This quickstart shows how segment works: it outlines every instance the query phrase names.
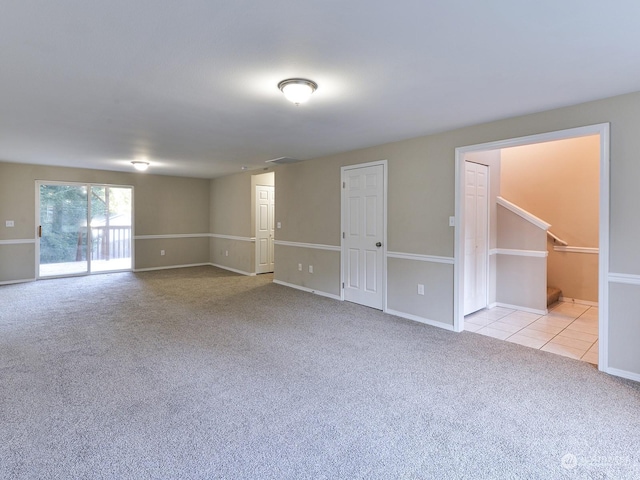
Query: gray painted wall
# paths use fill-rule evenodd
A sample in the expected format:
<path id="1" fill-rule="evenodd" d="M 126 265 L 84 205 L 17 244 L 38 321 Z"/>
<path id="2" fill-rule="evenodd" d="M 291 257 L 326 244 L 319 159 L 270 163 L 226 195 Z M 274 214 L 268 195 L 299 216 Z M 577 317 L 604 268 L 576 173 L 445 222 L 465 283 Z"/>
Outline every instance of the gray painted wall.
<path id="1" fill-rule="evenodd" d="M 154 175 L 146 173 L 128 173 L 58 167 L 37 166 L 7 163 L 0 163 L 0 240 L 23 239 L 34 239 L 36 228 L 36 180 L 125 185 L 134 186 L 134 232 L 136 236 L 141 235 L 209 234 L 209 201 L 210 188 L 208 180 Z M 139 239 L 135 241 L 135 268 L 158 268 L 176 265 L 209 263 L 208 237 L 198 238 Z M 34 278 L 36 265 L 35 244 L 15 245 L 0 244 L 0 282 L 6 282 Z M 15 228 L 5 228 L 5 220 L 14 220 Z M 160 256 L 160 249 L 165 249 L 166 256 Z"/>

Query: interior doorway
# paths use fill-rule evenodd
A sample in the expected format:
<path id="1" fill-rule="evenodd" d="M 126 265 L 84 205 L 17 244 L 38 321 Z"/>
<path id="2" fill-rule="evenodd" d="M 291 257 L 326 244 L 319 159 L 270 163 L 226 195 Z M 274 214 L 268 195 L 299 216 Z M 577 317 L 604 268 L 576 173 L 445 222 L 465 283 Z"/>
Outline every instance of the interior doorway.
<path id="1" fill-rule="evenodd" d="M 256 274 L 270 273 L 274 271 L 274 242 L 275 231 L 274 226 L 275 204 L 275 188 L 271 186 L 257 185 L 255 188 L 256 208 L 255 206 L 256 228 Z"/>
<path id="2" fill-rule="evenodd" d="M 37 278 L 46 278 L 84 275 L 95 273 L 132 270 L 133 260 L 132 241 L 133 187 L 127 186 L 103 185 L 38 181 L 36 186 L 38 211 L 36 220 L 38 228 L 36 255 Z"/>
<path id="3" fill-rule="evenodd" d="M 456 239 L 455 284 L 454 288 L 455 304 L 454 330 L 461 331 L 465 329 L 465 307 L 464 302 L 467 285 L 465 261 L 466 257 L 465 242 L 466 213 L 465 180 L 465 161 L 471 157 L 510 148 L 589 136 L 597 136 L 597 145 L 599 152 L 599 194 L 598 246 L 597 303 L 599 312 L 598 331 L 599 342 L 596 346 L 598 351 L 598 365 L 601 370 L 606 370 L 607 360 L 608 294 L 606 286 L 608 271 L 608 223 L 609 201 L 608 195 L 609 175 L 609 124 L 600 124 L 591 126 L 514 139 L 471 146 L 456 149 L 456 216 L 457 220 Z M 502 258 L 509 258 L 508 254 L 532 257 L 530 261 L 544 260 L 544 279 L 546 283 L 546 242 L 542 248 L 537 247 L 530 250 L 523 249 L 501 252 L 495 244 L 491 250 L 507 254 Z M 521 309 L 526 314 L 546 314 L 546 302 L 542 309 Z M 516 305 L 501 305 L 494 300 L 493 305 L 488 301 L 488 306 L 500 305 L 500 308 L 518 310 Z M 494 217 L 490 223 L 490 229 L 495 228 L 496 211 L 491 208 L 490 215 Z M 563 310 L 576 310 L 580 307 L 565 305 L 554 307 Z M 583 309 L 593 312 L 594 308 L 587 305 Z M 526 315 L 521 315 L 524 323 Z M 532 258 L 544 256 L 544 259 Z M 536 218 L 541 224 L 545 223 Z M 492 258 L 491 264 L 495 266 Z M 517 213 L 517 209 L 511 209 Z"/>
<path id="4" fill-rule="evenodd" d="M 254 252 L 254 270 L 256 274 L 274 273 L 275 267 L 275 196 L 276 192 L 275 183 L 275 172 L 265 172 L 267 173 L 256 174 L 251 176 L 251 195 L 252 199 L 251 214 L 251 219 L 253 227 L 255 247 Z"/>

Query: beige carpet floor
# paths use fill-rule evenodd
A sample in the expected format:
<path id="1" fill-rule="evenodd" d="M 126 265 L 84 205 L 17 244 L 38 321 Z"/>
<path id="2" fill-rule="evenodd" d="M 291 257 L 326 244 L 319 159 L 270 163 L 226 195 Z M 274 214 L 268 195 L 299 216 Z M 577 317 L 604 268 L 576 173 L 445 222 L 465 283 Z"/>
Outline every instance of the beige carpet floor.
<path id="1" fill-rule="evenodd" d="M 470 333 L 457 334 L 390 316 L 378 311 L 305 293 L 271 283 L 271 276 L 242 277 L 209 266 L 169 271 L 99 275 L 0 287 L 0 479 L 91 478 L 181 479 L 396 478 L 541 478 L 640 479 L 640 385 L 600 373 L 590 364 Z"/>

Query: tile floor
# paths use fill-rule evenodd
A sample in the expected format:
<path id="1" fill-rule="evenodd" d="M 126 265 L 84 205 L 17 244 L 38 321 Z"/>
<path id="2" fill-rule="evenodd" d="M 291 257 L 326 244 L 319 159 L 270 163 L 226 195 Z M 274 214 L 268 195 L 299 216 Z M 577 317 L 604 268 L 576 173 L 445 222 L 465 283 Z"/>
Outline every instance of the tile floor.
<path id="1" fill-rule="evenodd" d="M 465 330 L 481 334 L 581 360 L 598 365 L 598 307 L 594 307 L 566 302 L 559 302 L 549 308 L 549 313 L 543 316 L 536 314 L 499 307 L 478 311 L 465 317 Z"/>

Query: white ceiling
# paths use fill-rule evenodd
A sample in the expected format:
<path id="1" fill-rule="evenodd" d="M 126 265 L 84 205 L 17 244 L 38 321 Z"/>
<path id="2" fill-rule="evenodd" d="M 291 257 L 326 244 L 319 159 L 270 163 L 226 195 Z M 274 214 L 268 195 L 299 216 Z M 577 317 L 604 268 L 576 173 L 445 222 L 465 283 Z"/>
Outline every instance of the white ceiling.
<path id="1" fill-rule="evenodd" d="M 640 1 L 592 0 L 488 0 L 390 1 L 366 0 L 266 1 L 172 0 L 11 0 L 2 2 L 0 17 L 0 160 L 5 161 L 130 171 L 133 158 L 148 157 L 152 173 L 204 177 L 213 177 L 265 166 L 265 160 L 283 156 L 306 159 L 413 137 L 472 124 L 640 90 Z M 275 85 L 287 77 L 308 77 L 320 85 L 309 103 L 297 107 L 285 100 Z"/>

